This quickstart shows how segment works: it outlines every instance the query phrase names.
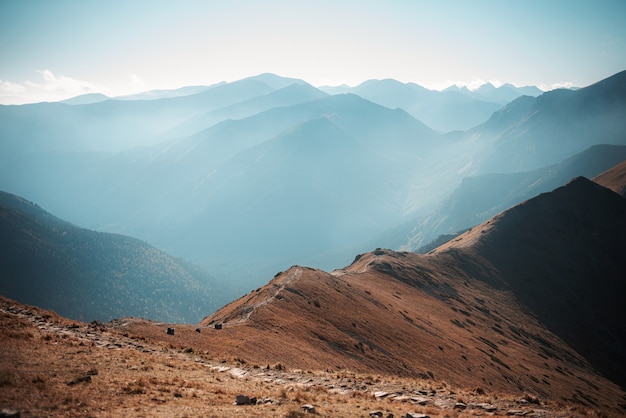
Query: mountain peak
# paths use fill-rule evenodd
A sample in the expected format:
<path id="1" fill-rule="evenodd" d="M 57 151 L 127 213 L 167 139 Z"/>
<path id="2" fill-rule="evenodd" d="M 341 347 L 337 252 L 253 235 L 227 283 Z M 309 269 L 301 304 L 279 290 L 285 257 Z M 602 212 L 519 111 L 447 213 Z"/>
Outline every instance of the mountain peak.
<path id="1" fill-rule="evenodd" d="M 245 80 L 254 80 L 262 82 L 274 89 L 281 89 L 288 86 L 292 84 L 309 84 L 300 79 L 284 77 L 271 73 L 263 73 L 258 75 L 246 78 Z"/>
<path id="2" fill-rule="evenodd" d="M 106 100 L 110 100 L 110 97 L 100 93 L 88 93 L 81 95 L 77 96 L 61 101 L 60 103 L 71 105 L 83 105 L 102 102 Z"/>
<path id="3" fill-rule="evenodd" d="M 622 385 L 626 384 L 626 360 L 623 352 L 607 341 L 626 341 L 626 331 L 620 323 L 625 314 L 623 301 L 626 297 L 626 282 L 622 279 L 626 266 L 626 200 L 617 194 L 583 177 L 576 177 L 566 185 L 528 200 L 507 210 L 433 251 L 431 256 L 465 260 L 461 263 L 470 266 L 484 266 L 481 271 L 492 270 L 492 274 L 482 275 L 493 286 L 509 289 L 545 324 L 579 352 L 587 354 L 587 359 L 600 371 Z"/>

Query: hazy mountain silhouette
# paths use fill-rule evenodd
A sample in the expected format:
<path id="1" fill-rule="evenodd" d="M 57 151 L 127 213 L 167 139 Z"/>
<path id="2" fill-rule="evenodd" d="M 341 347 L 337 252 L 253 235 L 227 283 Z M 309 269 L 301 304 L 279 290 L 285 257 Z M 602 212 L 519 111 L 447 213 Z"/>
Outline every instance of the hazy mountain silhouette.
<path id="1" fill-rule="evenodd" d="M 469 94 L 478 96 L 504 104 L 508 103 L 521 96 L 526 96 L 537 97 L 545 92 L 534 86 L 517 87 L 511 84 L 507 83 L 497 87 L 490 83 L 485 83 L 477 89 L 469 92 Z"/>
<path id="2" fill-rule="evenodd" d="M 25 303 L 32 304 L 50 309 L 70 318 L 86 320 L 109 320 L 115 317 L 138 316 L 172 322 L 196 322 L 206 310 L 216 308 L 232 297 L 233 291 L 229 287 L 220 285 L 205 272 L 189 263 L 174 258 L 141 241 L 129 237 L 85 230 L 57 218 L 37 206 L 14 195 L 0 192 L 0 267 L 2 274 L 0 293 Z"/>
<path id="3" fill-rule="evenodd" d="M 603 144 L 626 145 L 626 70 L 592 85 L 575 91 L 562 89 L 550 91 L 536 98 L 527 113 L 517 120 L 503 117 L 502 111 L 509 111 L 506 108 L 496 114 L 483 125 L 466 133 L 466 137 L 472 144 L 479 143 L 487 147 L 483 152 L 485 159 L 480 168 L 480 173 L 513 172 L 533 169 L 556 163 L 595 144 Z M 494 125 L 497 120 L 500 131 L 494 134 Z M 503 121 L 510 122 L 507 126 Z"/>
<path id="4" fill-rule="evenodd" d="M 240 121 L 227 121 L 175 144 L 163 155 L 182 169 L 188 166 L 189 182 L 188 196 L 166 228 L 176 239 L 167 238 L 164 232 L 155 242 L 178 242 L 185 255 L 197 259 L 210 254 L 222 254 L 220 258 L 246 253 L 250 258 L 263 254 L 264 259 L 275 259 L 273 270 L 291 257 L 311 257 L 383 228 L 401 215 L 404 195 L 414 169 L 436 144 L 434 132 L 402 111 L 393 111 L 351 95 L 330 97 L 285 108 L 273 109 Z"/>
<path id="5" fill-rule="evenodd" d="M 544 192 L 549 191 L 575 177 L 582 176 L 592 178 L 626 159 L 626 146 L 596 145 L 560 163 L 532 171 L 504 174 L 490 174 L 464 178 L 458 188 L 428 216 L 414 223 L 407 244 L 397 246 L 413 251 L 440 235 L 453 234 L 483 222 L 505 209 Z"/>
<path id="6" fill-rule="evenodd" d="M 537 96 L 542 93 L 539 89 L 529 87 L 520 89 L 508 84 L 497 88 L 490 84 L 486 85 L 475 91 L 454 86 L 442 91 L 429 90 L 414 83 L 402 83 L 392 79 L 384 80 L 369 80 L 353 88 L 348 87 L 340 88 L 322 88 L 331 94 L 346 93 L 353 93 L 379 104 L 391 108 L 400 107 L 433 129 L 443 132 L 458 130 L 466 130 L 476 126 L 487 120 L 493 112 L 514 99 L 525 94 Z"/>
<path id="7" fill-rule="evenodd" d="M 112 100 L 86 105 L 47 104 L 0 107 L 0 188 L 41 204 L 59 216 L 84 227 L 134 236 L 227 277 L 256 284 L 262 276 L 295 263 L 309 263 L 315 267 L 332 268 L 345 264 L 354 253 L 403 239 L 416 224 L 435 210 L 467 178 L 484 174 L 525 172 L 556 164 L 598 143 L 623 143 L 622 73 L 580 91 L 554 91 L 537 98 L 522 96 L 502 107 L 483 124 L 464 132 L 439 134 L 401 108 L 391 109 L 354 94 L 327 96 L 302 81 L 264 74 L 247 79 L 213 86 L 199 93 L 170 98 L 126 101 Z M 480 209 L 484 217 L 550 186 L 551 172 L 528 177 L 492 176 L 491 198 L 479 203 L 456 204 L 450 216 L 476 216 L 459 210 L 464 206 Z M 365 83 L 359 88 L 405 105 L 434 93 L 415 85 L 384 80 Z M 440 218 L 430 226 L 447 225 L 440 233 L 466 221 Z M 476 100 L 465 93 L 449 91 L 445 97 L 460 97 L 466 104 Z M 497 191 L 503 191 L 505 202 L 496 202 Z M 485 184 L 468 180 L 463 186 Z"/>
<path id="8" fill-rule="evenodd" d="M 159 135 L 187 120 L 200 114 L 268 93 L 273 89 L 262 82 L 253 80 L 242 80 L 235 82 L 221 85 L 193 95 L 155 100 L 136 100 L 128 101 L 110 100 L 84 105 L 68 105 L 60 103 L 42 103 L 20 106 L 0 106 L 0 155 L 0 165 L 18 156 L 33 152 L 70 152 L 93 151 L 117 152 L 160 141 Z"/>
<path id="9" fill-rule="evenodd" d="M 122 101 L 145 100 L 154 100 L 179 97 L 188 96 L 203 92 L 215 87 L 221 86 L 228 83 L 222 82 L 208 86 L 186 86 L 178 89 L 158 90 L 153 90 L 122 96 L 117 96 L 113 99 Z"/>
<path id="10" fill-rule="evenodd" d="M 319 99 L 327 95 L 323 92 L 305 83 L 295 83 L 274 91 L 265 95 L 254 97 L 248 100 L 196 116 L 180 125 L 167 132 L 164 136 L 170 138 L 183 137 L 188 136 L 209 128 L 219 122 L 229 119 L 242 119 L 273 108 L 293 105 Z"/>
<path id="11" fill-rule="evenodd" d="M 110 99 L 109 97 L 103 94 L 97 93 L 89 93 L 85 94 L 61 101 L 60 103 L 72 105 L 83 105 L 96 103 Z"/>

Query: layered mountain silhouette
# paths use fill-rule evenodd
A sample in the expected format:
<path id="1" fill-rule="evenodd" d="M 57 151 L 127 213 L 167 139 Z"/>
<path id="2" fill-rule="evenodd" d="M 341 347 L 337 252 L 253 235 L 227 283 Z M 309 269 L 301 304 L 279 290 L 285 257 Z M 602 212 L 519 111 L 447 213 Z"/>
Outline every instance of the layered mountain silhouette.
<path id="1" fill-rule="evenodd" d="M 293 368 L 349 369 L 442 379 L 466 386 L 536 394 L 590 406 L 620 408 L 624 380 L 626 329 L 623 323 L 626 286 L 623 273 L 626 268 L 626 199 L 580 176 L 562 187 L 529 200 L 502 213 L 426 255 L 379 249 L 356 257 L 351 266 L 330 273 L 297 266 L 278 274 L 267 284 L 205 318 L 201 324 L 208 327 L 221 324 L 220 344 L 205 343 L 213 350 L 221 350 L 254 363 L 277 362 Z"/>
<path id="2" fill-rule="evenodd" d="M 143 242 L 129 237 L 81 229 L 57 218 L 30 202 L 11 194 L 0 193 L 0 269 L 2 273 L 0 293 L 23 302 L 54 310 L 65 317 L 86 320 L 108 320 L 123 316 L 137 316 L 172 322 L 195 322 L 205 311 L 219 307 L 234 294 L 228 286 L 220 285 L 204 271 L 182 260 L 174 258 Z"/>
<path id="3" fill-rule="evenodd" d="M 505 85 L 471 92 L 460 89 L 440 92 L 470 105 L 475 100 L 492 101 L 499 107 L 486 122 L 465 131 L 440 134 L 406 110 L 417 99 L 426 108 L 437 108 L 441 97 L 418 86 L 386 80 L 363 83 L 360 94 L 328 94 L 300 80 L 265 74 L 229 83 L 150 93 L 145 97 L 117 98 L 85 105 L 54 103 L 0 107 L 0 189 L 39 203 L 58 216 L 82 227 L 133 236 L 202 266 L 220 277 L 245 283 L 246 290 L 260 285 L 262 278 L 291 264 L 305 264 L 330 270 L 346 264 L 356 254 L 385 244 L 397 249 L 408 242 L 415 248 L 440 234 L 451 234 L 480 222 L 503 209 L 579 175 L 596 176 L 581 165 L 556 175 L 553 169 L 575 155 L 598 144 L 624 145 L 624 77 L 621 73 L 586 88 L 548 92 L 537 97 L 521 96 L 506 105 L 502 102 L 515 94 L 534 94 Z M 483 189 L 486 184 L 491 195 L 478 203 L 470 189 Z M 410 231 L 427 218 L 433 221 L 416 231 Z M 455 112 L 444 112 L 446 119 L 455 120 Z M 446 211 L 446 201 L 457 209 Z M 440 207 L 442 215 L 432 215 Z"/>
<path id="4" fill-rule="evenodd" d="M 626 70 L 587 87 L 577 90 L 558 89 L 545 93 L 531 101 L 526 98 L 520 98 L 521 103 L 514 102 L 497 112 L 484 124 L 466 133 L 466 138 L 474 143 L 480 142 L 479 138 L 492 138 L 483 144 L 488 146 L 484 152 L 485 158 L 481 164 L 479 173 L 514 172 L 533 169 L 556 163 L 595 144 L 607 144 L 624 145 L 626 128 Z M 507 115 L 512 113 L 521 115 L 511 118 Z"/>
<path id="5" fill-rule="evenodd" d="M 391 108 L 401 108 L 434 129 L 443 132 L 470 129 L 484 122 L 496 111 L 509 102 L 523 95 L 535 97 L 544 92 L 535 87 L 528 87 L 518 88 L 510 84 L 506 84 L 496 88 L 491 84 L 486 84 L 473 91 L 455 86 L 450 87 L 442 91 L 429 90 L 414 83 L 402 83 L 392 79 L 383 80 L 369 80 L 353 88 L 347 87 L 322 88 L 328 92 L 334 94 L 353 93 L 379 104 Z"/>
<path id="6" fill-rule="evenodd" d="M 534 170 L 507 174 L 488 174 L 464 178 L 461 183 L 450 196 L 441 203 L 431 214 L 414 222 L 410 229 L 410 235 L 402 242 L 402 232 L 409 229 L 406 225 L 392 231 L 394 241 L 389 242 L 392 246 L 414 251 L 441 235 L 453 235 L 485 221 L 490 217 L 512 206 L 539 194 L 549 191 L 565 183 L 570 179 L 577 176 L 592 178 L 626 159 L 626 146 L 596 145 L 560 163 Z"/>

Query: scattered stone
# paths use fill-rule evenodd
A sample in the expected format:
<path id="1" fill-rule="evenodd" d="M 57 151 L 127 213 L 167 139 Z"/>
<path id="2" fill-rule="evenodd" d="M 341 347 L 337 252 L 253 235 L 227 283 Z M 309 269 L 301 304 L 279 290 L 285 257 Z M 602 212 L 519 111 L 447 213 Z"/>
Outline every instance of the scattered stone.
<path id="1" fill-rule="evenodd" d="M 302 405 L 302 408 L 306 414 L 307 413 L 315 414 L 315 408 L 314 406 L 309 404 L 304 404 L 306 405 Z"/>
<path id="2" fill-rule="evenodd" d="M 373 411 L 369 412 L 369 416 L 373 418 L 382 418 L 384 412 L 376 410 L 378 411 Z"/>
<path id="3" fill-rule="evenodd" d="M 428 398 L 420 397 L 411 397 L 410 400 L 414 403 L 422 406 L 426 405 L 429 401 L 429 399 Z"/>
<path id="4" fill-rule="evenodd" d="M 166 331 L 168 335 L 175 335 L 175 328 L 167 328 L 167 331 Z"/>
<path id="5" fill-rule="evenodd" d="M 533 396 L 528 394 L 526 394 L 520 401 L 520 403 L 526 404 L 530 403 L 533 404 L 540 405 L 541 403 L 538 397 Z"/>
<path id="6" fill-rule="evenodd" d="M 467 408 L 467 404 L 466 404 L 462 402 L 458 402 L 454 404 L 454 409 L 461 409 L 463 410 Z"/>
<path id="7" fill-rule="evenodd" d="M 250 400 L 249 396 L 239 394 L 241 395 L 237 395 L 236 398 L 235 405 L 248 405 L 250 404 Z"/>
<path id="8" fill-rule="evenodd" d="M 240 378 L 242 378 L 246 376 L 248 372 L 239 368 L 233 368 L 231 369 L 230 370 L 230 374 L 235 377 Z"/>
<path id="9" fill-rule="evenodd" d="M 174 395 L 175 398 L 182 398 L 183 395 L 181 393 L 177 392 L 175 392 Z"/>
<path id="10" fill-rule="evenodd" d="M 19 411 L 10 409 L 3 409 L 1 410 L 0 411 L 0 417 L 7 418 L 19 418 L 21 417 L 21 413 Z"/>
<path id="11" fill-rule="evenodd" d="M 428 415 L 420 413 L 414 413 L 408 412 L 405 416 L 405 418 L 430 418 Z"/>
<path id="12" fill-rule="evenodd" d="M 492 412 L 498 409 L 494 405 L 487 403 L 474 403 L 469 405 L 475 409 L 482 409 L 488 412 Z"/>
<path id="13" fill-rule="evenodd" d="M 389 394 L 388 392 L 380 391 L 376 391 L 378 392 L 374 392 L 374 397 L 380 399 L 382 399 L 388 396 Z"/>
<path id="14" fill-rule="evenodd" d="M 84 382 L 89 383 L 92 381 L 91 376 L 90 374 L 85 374 L 87 375 L 80 376 L 73 380 L 67 383 L 68 386 L 72 386 Z"/>
<path id="15" fill-rule="evenodd" d="M 150 399 L 155 402 L 165 403 L 167 402 L 166 399 L 153 397 L 153 398 Z"/>
<path id="16" fill-rule="evenodd" d="M 220 323 L 216 323 L 214 327 L 217 330 L 221 330 L 223 327 L 224 326 Z"/>
<path id="17" fill-rule="evenodd" d="M 200 328 L 196 328 L 195 331 L 199 333 L 201 332 L 201 329 Z"/>
<path id="18" fill-rule="evenodd" d="M 507 417 L 508 416 L 524 416 L 530 411 L 516 410 L 510 410 L 506 412 Z"/>

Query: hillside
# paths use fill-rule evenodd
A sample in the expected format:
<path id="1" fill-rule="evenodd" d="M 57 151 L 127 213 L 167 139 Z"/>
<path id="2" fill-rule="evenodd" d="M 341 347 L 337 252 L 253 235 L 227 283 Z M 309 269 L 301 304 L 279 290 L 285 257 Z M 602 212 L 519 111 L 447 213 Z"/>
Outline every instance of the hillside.
<path id="1" fill-rule="evenodd" d="M 461 257 L 464 263 L 483 263 L 498 274 L 485 275 L 481 271 L 482 279 L 497 288 L 505 288 L 513 292 L 517 300 L 553 332 L 586 358 L 598 371 L 622 386 L 626 386 L 626 356 L 621 346 L 626 339 L 626 330 L 621 319 L 624 315 L 623 299 L 626 295 L 626 283 L 624 279 L 626 239 L 626 200 L 611 191 L 581 177 L 550 193 L 540 195 L 511 209 L 436 249 L 433 254 L 444 254 L 448 257 Z"/>
<path id="2" fill-rule="evenodd" d="M 360 371 L 444 380 L 460 386 L 533 395 L 622 413 L 624 355 L 620 348 L 626 340 L 623 324 L 625 288 L 623 277 L 626 242 L 626 201 L 614 193 L 580 177 L 565 186 L 520 204 L 426 255 L 377 250 L 357 257 L 350 266 L 332 273 L 296 266 L 277 274 L 272 281 L 204 319 L 201 324 L 211 337 L 194 338 L 192 330 L 183 337 L 195 348 L 240 358 L 251 364 L 280 363 L 289 368 Z M 160 331 L 141 321 L 127 325 L 132 331 L 158 339 Z M 212 330 L 215 324 L 222 324 L 222 330 Z"/>
<path id="3" fill-rule="evenodd" d="M 599 415 L 595 409 L 525 395 L 461 388 L 439 381 L 357 373 L 350 371 L 286 370 L 280 363 L 267 367 L 243 363 L 241 359 L 215 357 L 209 352 L 197 352 L 186 343 L 185 335 L 199 335 L 191 327 L 177 327 L 167 342 L 130 333 L 126 319 L 109 323 L 82 323 L 65 319 L 52 312 L 31 306 L 26 306 L 0 296 L 0 407 L 3 415 L 27 417 L 52 416 L 80 417 L 91 416 L 141 416 L 177 418 L 196 416 L 238 417 L 243 416 L 276 417 L 329 416 L 336 417 L 373 416 L 474 416 L 478 414 L 575 418 Z"/>
<path id="4" fill-rule="evenodd" d="M 0 294 L 28 303 L 51 309 L 66 317 L 84 320 L 107 320 L 123 316 L 137 316 L 171 322 L 196 322 L 204 311 L 215 309 L 232 297 L 233 291 L 226 286 L 221 286 L 205 272 L 179 259 L 174 258 L 141 241 L 128 237 L 78 228 L 53 216 L 37 206 L 14 195 L 0 192 L 0 268 L 2 275 L 0 282 Z"/>
<path id="5" fill-rule="evenodd" d="M 432 416 L 515 415 L 543 417 L 622 416 L 626 410 L 624 343 L 626 332 L 622 322 L 625 296 L 626 200 L 612 191 L 581 177 L 565 185 L 515 206 L 425 255 L 379 249 L 356 257 L 350 266 L 328 273 L 298 265 L 278 274 L 268 283 L 202 320 L 198 325 L 176 325 L 174 335 L 165 332 L 171 325 L 132 318 L 89 324 L 66 320 L 55 314 L 0 298 L 0 317 L 3 342 L 0 359 L 0 404 L 35 415 L 62 412 L 73 417 L 95 410 L 118 415 L 141 412 L 154 416 L 182 416 L 192 411 L 232 416 L 245 412 L 265 416 L 296 415 L 311 403 L 320 415 L 353 416 L 377 410 L 395 414 L 422 413 Z M 67 231 L 67 225 L 26 201 L 5 195 L 3 200 L 13 201 L 14 210 Z M 258 405 L 237 406 L 232 401 L 242 393 L 263 399 Z M 62 358 L 60 362 L 41 361 L 50 358 Z"/>

